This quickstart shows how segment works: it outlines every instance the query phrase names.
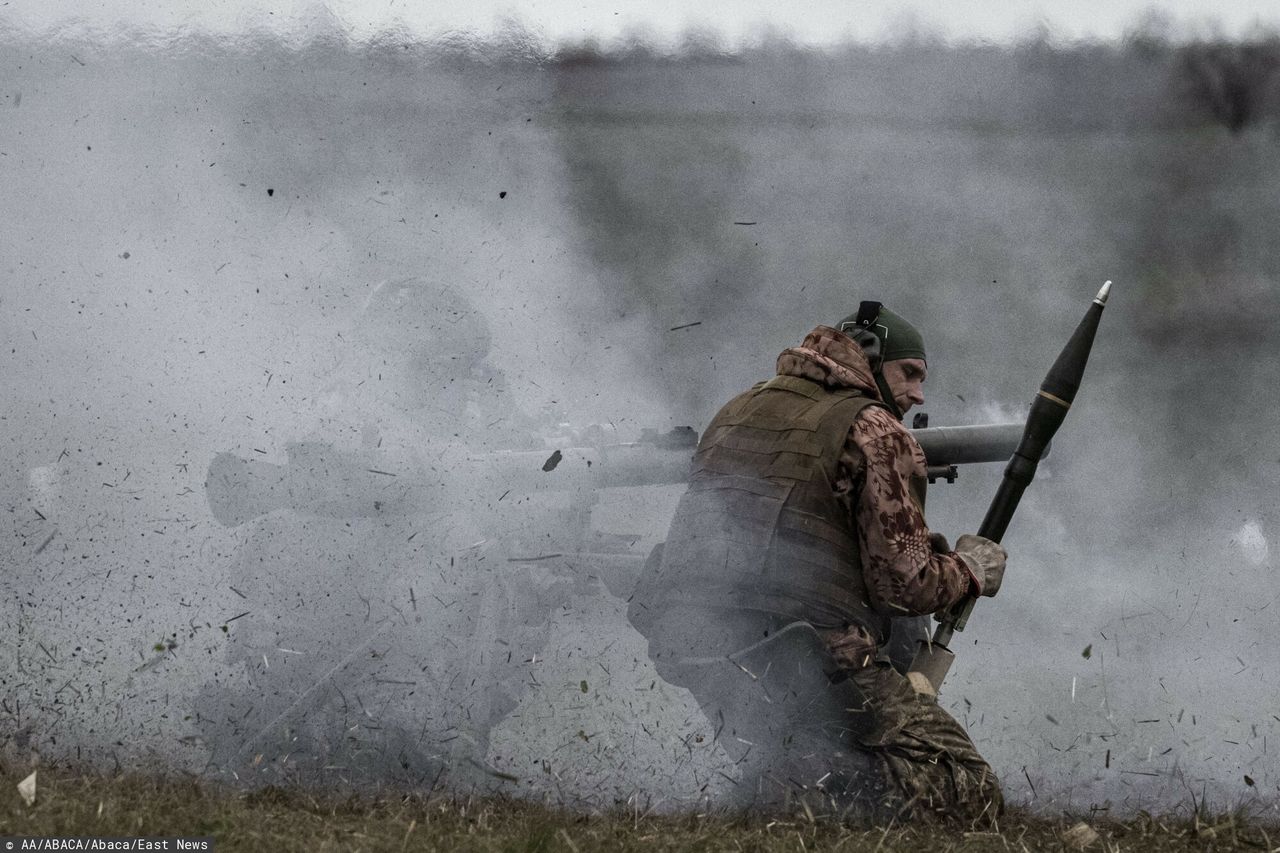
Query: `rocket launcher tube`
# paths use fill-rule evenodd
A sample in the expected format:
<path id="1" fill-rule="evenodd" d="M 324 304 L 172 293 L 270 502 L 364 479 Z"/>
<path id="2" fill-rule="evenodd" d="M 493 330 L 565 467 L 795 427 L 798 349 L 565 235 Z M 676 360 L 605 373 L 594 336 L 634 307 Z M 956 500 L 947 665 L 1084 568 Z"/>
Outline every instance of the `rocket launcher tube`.
<path id="1" fill-rule="evenodd" d="M 978 530 L 978 535 L 999 543 L 1005 533 L 1024 491 L 1034 478 L 1038 464 L 1051 440 L 1061 425 L 1077 393 L 1112 282 L 1106 281 L 1083 318 L 1050 369 L 1032 403 L 1022 438 L 1006 468 L 1002 482 Z M 926 678 L 936 694 L 954 657 L 947 647 L 955 631 L 962 631 L 977 599 L 967 597 L 942 617 L 931 641 L 923 641 L 910 670 Z"/>
<path id="2" fill-rule="evenodd" d="M 282 466 L 219 452 L 210 463 L 206 479 L 206 497 L 214 518 L 230 528 L 285 508 L 306 515 L 337 518 L 414 515 L 438 510 L 454 486 L 475 489 L 478 482 L 492 483 L 495 496 L 509 489 L 518 494 L 540 492 L 583 492 L 596 489 L 687 483 L 696 435 L 678 430 L 631 444 L 563 448 L 554 470 L 544 471 L 550 449 L 465 453 L 444 473 L 405 466 L 403 459 L 395 460 L 364 451 L 346 451 L 328 444 L 300 442 L 288 445 L 289 463 Z M 936 427 L 910 430 L 923 450 L 930 471 L 951 479 L 956 465 L 1007 461 L 1018 447 L 1025 428 L 1021 422 L 983 425 Z"/>

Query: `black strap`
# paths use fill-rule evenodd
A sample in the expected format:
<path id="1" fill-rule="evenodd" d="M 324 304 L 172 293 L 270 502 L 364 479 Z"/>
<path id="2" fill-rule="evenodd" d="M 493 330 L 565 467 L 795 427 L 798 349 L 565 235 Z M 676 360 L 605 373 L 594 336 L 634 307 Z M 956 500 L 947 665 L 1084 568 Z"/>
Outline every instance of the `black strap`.
<path id="1" fill-rule="evenodd" d="M 870 328 L 875 322 L 882 307 L 882 303 L 877 301 L 861 301 L 859 309 L 855 321 L 856 325 L 863 328 Z"/>

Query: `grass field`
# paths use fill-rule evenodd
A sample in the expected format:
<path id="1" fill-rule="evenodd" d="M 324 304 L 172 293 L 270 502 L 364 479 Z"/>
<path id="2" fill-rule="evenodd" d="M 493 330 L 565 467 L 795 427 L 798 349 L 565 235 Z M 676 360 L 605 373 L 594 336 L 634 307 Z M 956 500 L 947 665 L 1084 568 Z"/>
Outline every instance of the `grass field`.
<path id="1" fill-rule="evenodd" d="M 101 775 L 49 768 L 39 771 L 36 803 L 26 806 L 15 787 L 26 771 L 6 766 L 4 792 L 0 796 L 0 836 L 213 836 L 217 850 L 346 850 L 607 851 L 695 850 L 700 851 L 950 851 L 1195 851 L 1280 850 L 1280 826 L 1258 823 L 1243 813 L 1155 818 L 1144 813 L 1125 821 L 1088 821 L 1096 836 L 1079 828 L 1083 815 L 1042 816 L 1016 811 L 1005 816 L 998 831 L 968 831 L 962 826 L 850 825 L 805 815 L 741 816 L 718 814 L 651 815 L 632 805 L 606 813 L 576 813 L 512 799 L 461 799 L 401 792 L 372 795 L 270 788 L 247 793 L 187 779 Z"/>

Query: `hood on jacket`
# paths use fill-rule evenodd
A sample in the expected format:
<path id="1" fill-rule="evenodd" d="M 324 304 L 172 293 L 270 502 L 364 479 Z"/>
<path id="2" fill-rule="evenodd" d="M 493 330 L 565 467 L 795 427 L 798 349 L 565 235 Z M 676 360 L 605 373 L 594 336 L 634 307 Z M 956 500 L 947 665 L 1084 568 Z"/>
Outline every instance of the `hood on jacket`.
<path id="1" fill-rule="evenodd" d="M 777 374 L 810 379 L 832 389 L 856 388 L 879 402 L 881 397 L 870 365 L 860 346 L 846 335 L 829 326 L 819 325 L 810 332 L 799 346 L 786 349 L 779 356 L 777 362 Z"/>

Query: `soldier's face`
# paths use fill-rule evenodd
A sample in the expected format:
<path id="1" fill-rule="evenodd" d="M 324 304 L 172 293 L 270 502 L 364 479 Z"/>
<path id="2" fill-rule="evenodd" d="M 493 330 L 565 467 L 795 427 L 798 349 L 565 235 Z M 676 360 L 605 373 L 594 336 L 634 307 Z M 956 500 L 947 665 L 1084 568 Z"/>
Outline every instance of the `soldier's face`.
<path id="1" fill-rule="evenodd" d="M 898 407 L 904 415 L 915 405 L 923 405 L 924 401 L 922 386 L 927 376 L 927 366 L 923 360 L 915 358 L 889 360 L 883 364 L 882 373 Z"/>

